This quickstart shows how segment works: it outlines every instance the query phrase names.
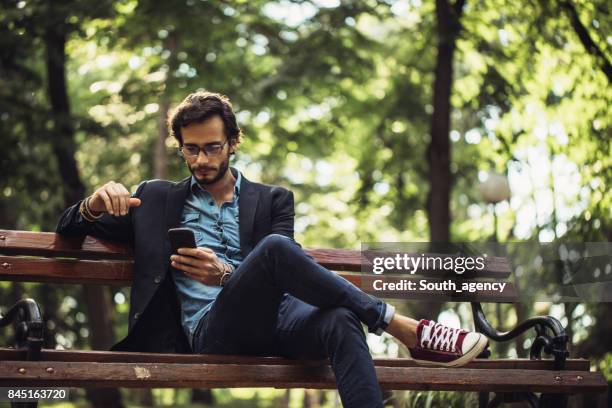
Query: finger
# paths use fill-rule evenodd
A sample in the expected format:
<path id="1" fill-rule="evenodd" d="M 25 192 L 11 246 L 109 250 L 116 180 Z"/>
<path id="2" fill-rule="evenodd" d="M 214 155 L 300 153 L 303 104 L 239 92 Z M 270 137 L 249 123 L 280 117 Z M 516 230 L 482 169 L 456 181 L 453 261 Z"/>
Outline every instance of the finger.
<path id="1" fill-rule="evenodd" d="M 210 248 L 203 247 L 191 248 L 185 247 L 183 248 L 179 248 L 179 253 L 187 255 L 195 256 L 199 253 L 201 253 L 214 254 L 214 250 L 213 252 Z M 180 252 L 182 250 L 185 252 Z"/>
<path id="2" fill-rule="evenodd" d="M 203 248 L 183 248 L 179 249 L 178 253 L 183 255 L 187 255 L 198 258 L 204 260 L 210 260 L 216 257 L 215 253 L 207 248 Z M 183 251 L 180 250 L 183 249 Z"/>
<path id="3" fill-rule="evenodd" d="M 98 192 L 98 196 L 101 197 L 104 203 L 105 207 L 105 211 L 111 214 L 113 214 L 113 212 L 112 203 L 108 194 L 108 193 L 103 189 Z"/>
<path id="4" fill-rule="evenodd" d="M 201 272 L 198 268 L 184 264 L 176 262 L 173 262 L 172 265 L 174 267 L 181 270 L 194 276 L 198 279 L 203 279 L 206 275 L 207 274 Z"/>
<path id="5" fill-rule="evenodd" d="M 191 248 L 185 247 L 183 248 L 179 248 L 177 252 L 178 252 L 178 254 L 190 256 L 203 259 L 207 259 L 214 253 L 206 251 L 202 251 L 201 248 Z"/>
<path id="6" fill-rule="evenodd" d="M 128 207 L 127 203 L 129 198 L 129 193 L 124 186 L 119 183 L 115 183 L 113 186 L 117 194 L 117 199 L 119 207 L 118 211 L 121 216 L 127 215 Z"/>
<path id="7" fill-rule="evenodd" d="M 141 205 L 141 200 L 137 198 L 129 198 L 128 205 L 131 207 L 136 207 Z"/>
<path id="8" fill-rule="evenodd" d="M 183 264 L 177 261 L 173 261 L 175 260 L 171 261 L 171 266 L 177 269 L 183 270 L 189 266 L 184 264 Z"/>
<path id="9" fill-rule="evenodd" d="M 197 248 L 194 248 L 182 247 L 177 249 L 177 253 L 181 255 L 183 255 L 195 257 L 197 253 Z"/>
<path id="10" fill-rule="evenodd" d="M 118 194 L 119 196 L 119 194 L 114 185 L 115 184 L 109 184 L 106 188 L 107 193 L 108 193 L 112 203 L 113 212 L 111 214 L 121 215 L 120 214 L 120 206 Z"/>
<path id="11" fill-rule="evenodd" d="M 128 213 L 129 208 L 128 201 L 129 203 L 130 194 L 128 190 L 121 184 L 119 183 L 114 186 L 119 190 L 120 194 L 121 214 L 122 215 L 127 215 Z"/>
<path id="12" fill-rule="evenodd" d="M 176 261 L 172 261 L 171 264 L 171 266 L 177 269 L 185 271 L 186 268 L 189 268 L 189 266 L 178 262 Z"/>
<path id="13" fill-rule="evenodd" d="M 196 258 L 188 256 L 173 255 L 171 258 L 172 261 L 201 268 L 203 265 L 202 266 L 202 261 Z"/>
<path id="14" fill-rule="evenodd" d="M 113 209 L 115 213 L 117 216 L 121 215 L 121 194 L 118 188 L 117 187 L 115 182 L 110 182 L 107 188 L 107 189 L 113 205 Z"/>

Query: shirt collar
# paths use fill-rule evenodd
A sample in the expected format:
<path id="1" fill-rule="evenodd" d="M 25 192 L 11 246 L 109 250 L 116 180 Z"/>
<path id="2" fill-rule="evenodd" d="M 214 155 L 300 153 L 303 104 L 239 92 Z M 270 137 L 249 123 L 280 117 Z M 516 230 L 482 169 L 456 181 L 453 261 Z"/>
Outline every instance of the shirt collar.
<path id="1" fill-rule="evenodd" d="M 238 198 L 240 194 L 240 188 L 242 176 L 241 177 L 241 172 L 234 167 L 229 168 L 234 175 L 236 179 L 234 191 L 235 198 Z M 202 188 L 198 183 L 195 177 L 192 174 L 190 182 L 190 191 L 195 194 L 197 188 L 199 187 L 201 191 L 207 191 Z"/>

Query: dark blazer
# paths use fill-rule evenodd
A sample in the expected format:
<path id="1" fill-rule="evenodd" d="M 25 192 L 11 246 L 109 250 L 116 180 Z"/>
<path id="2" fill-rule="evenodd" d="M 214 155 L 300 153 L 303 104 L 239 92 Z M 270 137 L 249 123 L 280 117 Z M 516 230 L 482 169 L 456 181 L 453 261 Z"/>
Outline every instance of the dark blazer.
<path id="1" fill-rule="evenodd" d="M 153 352 L 191 352 L 182 328 L 180 318 L 180 306 L 173 281 L 169 273 L 171 249 L 167 233 L 168 229 L 178 227 L 185 200 L 189 191 L 190 177 L 179 182 L 152 180 L 142 182 L 133 196 L 141 199 L 141 205 L 130 209 L 128 215 L 116 217 L 105 213 L 97 222 L 88 222 L 80 215 L 78 202 L 64 212 L 55 231 L 68 235 L 91 235 L 99 238 L 128 243 L 134 247 L 134 275 L 130 298 L 129 329 L 127 337 L 113 347 L 114 350 Z M 245 259 L 257 243 L 266 236 L 273 233 L 280 234 L 293 238 L 294 230 L 294 202 L 293 193 L 285 188 L 250 182 L 243 175 L 239 199 L 239 227 L 241 251 Z"/>

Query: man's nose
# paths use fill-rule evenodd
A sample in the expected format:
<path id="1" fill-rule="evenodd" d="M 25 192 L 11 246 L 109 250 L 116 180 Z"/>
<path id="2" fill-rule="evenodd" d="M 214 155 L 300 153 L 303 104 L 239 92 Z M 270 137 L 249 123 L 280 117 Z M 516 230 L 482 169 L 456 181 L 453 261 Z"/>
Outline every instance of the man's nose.
<path id="1" fill-rule="evenodd" d="M 200 164 L 204 164 L 208 162 L 209 161 L 207 156 L 206 155 L 204 150 L 202 149 L 201 149 L 197 157 L 196 162 Z"/>

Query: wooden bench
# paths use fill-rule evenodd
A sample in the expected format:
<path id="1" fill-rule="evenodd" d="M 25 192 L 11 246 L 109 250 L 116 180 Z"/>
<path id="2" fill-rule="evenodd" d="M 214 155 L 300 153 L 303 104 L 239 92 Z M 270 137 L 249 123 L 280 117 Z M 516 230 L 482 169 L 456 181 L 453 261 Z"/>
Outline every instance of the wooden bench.
<path id="1" fill-rule="evenodd" d="M 335 378 L 327 360 L 315 361 L 291 360 L 278 357 L 133 353 L 118 352 L 41 350 L 43 342 L 43 324 L 39 307 L 34 300 L 28 299 L 19 302 L 0 318 L 0 327 L 16 322 L 16 348 L 0 348 L 0 386 L 46 387 L 132 387 L 137 388 L 178 387 L 197 388 L 262 387 L 336 389 Z M 532 328 L 536 335 L 531 345 L 530 359 L 488 359 L 488 350 L 477 359 L 464 367 L 451 369 L 422 367 L 405 358 L 374 358 L 377 374 L 381 387 L 388 390 L 437 390 L 478 391 L 480 406 L 497 406 L 506 401 L 525 400 L 536 406 L 560 407 L 566 404 L 568 394 L 603 392 L 608 388 L 602 373 L 591 372 L 589 360 L 568 358 L 566 331 L 557 320 L 549 316 L 530 318 L 506 333 L 500 333 L 489 324 L 479 301 L 506 303 L 517 301 L 517 293 L 512 283 L 508 283 L 503 293 L 453 294 L 436 291 L 414 293 L 414 299 L 471 302 L 475 326 L 493 341 L 508 341 Z M 62 236 L 52 233 L 0 230 L 0 280 L 36 282 L 117 285 L 130 285 L 132 280 L 132 250 L 125 246 L 89 237 L 79 238 Z M 334 249 L 314 249 L 306 251 L 319 263 L 332 270 L 368 292 L 387 298 L 398 298 L 398 292 L 377 292 L 372 287 L 373 280 L 381 277 L 370 274 L 359 274 L 364 260 L 361 251 Z M 504 279 L 510 275 L 510 268 L 506 259 L 489 257 L 484 271 L 478 275 L 478 279 Z M 389 275 L 389 279 L 408 278 Z M 399 297 L 406 299 L 406 292 Z"/>

